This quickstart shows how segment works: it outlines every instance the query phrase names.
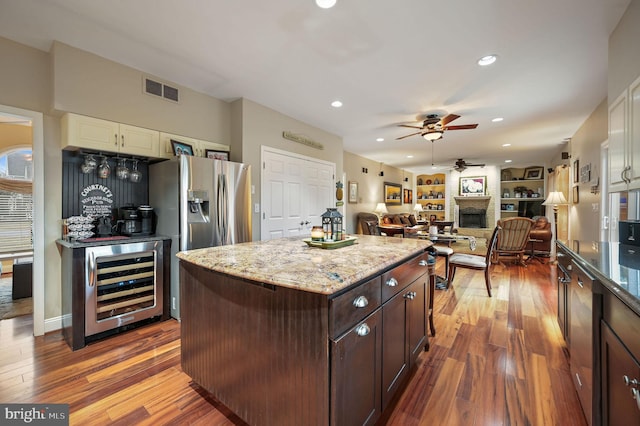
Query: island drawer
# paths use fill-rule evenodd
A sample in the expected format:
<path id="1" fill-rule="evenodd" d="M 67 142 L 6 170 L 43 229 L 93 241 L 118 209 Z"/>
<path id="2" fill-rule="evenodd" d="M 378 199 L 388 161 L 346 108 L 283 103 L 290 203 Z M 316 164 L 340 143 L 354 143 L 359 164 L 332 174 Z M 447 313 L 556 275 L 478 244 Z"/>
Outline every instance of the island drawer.
<path id="1" fill-rule="evenodd" d="M 427 263 L 428 257 L 428 253 L 423 253 L 423 254 L 415 257 L 387 272 L 382 275 L 382 299 L 383 303 L 388 300 L 408 285 L 415 281 L 419 277 L 428 272 Z"/>
<path id="2" fill-rule="evenodd" d="M 330 337 L 334 339 L 341 335 L 349 329 L 355 324 L 377 309 L 381 304 L 381 278 L 378 276 L 334 298 L 329 301 L 329 329 Z"/>

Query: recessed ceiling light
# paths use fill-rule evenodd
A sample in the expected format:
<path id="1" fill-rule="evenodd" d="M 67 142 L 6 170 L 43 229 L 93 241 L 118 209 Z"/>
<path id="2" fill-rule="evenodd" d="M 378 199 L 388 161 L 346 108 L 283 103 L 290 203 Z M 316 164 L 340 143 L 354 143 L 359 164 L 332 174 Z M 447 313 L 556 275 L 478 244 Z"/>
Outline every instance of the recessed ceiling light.
<path id="1" fill-rule="evenodd" d="M 508 147 L 512 145 L 510 143 L 506 143 L 501 145 L 504 147 Z"/>
<path id="2" fill-rule="evenodd" d="M 511 160 L 505 160 L 505 163 L 510 163 L 513 161 Z"/>
<path id="3" fill-rule="evenodd" d="M 336 3 L 336 0 L 316 0 L 316 3 L 318 7 L 326 9 L 333 7 Z"/>
<path id="4" fill-rule="evenodd" d="M 477 63 L 481 66 L 487 66 L 492 64 L 497 60 L 497 56 L 493 54 L 491 55 L 487 55 L 479 59 Z"/>
<path id="5" fill-rule="evenodd" d="M 338 100 L 331 102 L 331 106 L 335 108 L 339 108 L 343 106 L 342 102 Z"/>
<path id="6" fill-rule="evenodd" d="M 377 138 L 376 141 L 379 142 L 383 142 L 384 140 L 384 138 Z"/>
<path id="7" fill-rule="evenodd" d="M 406 159 L 407 158 L 414 158 L 414 156 L 412 155 L 407 155 Z"/>
<path id="8" fill-rule="evenodd" d="M 491 120 L 493 122 L 500 122 L 504 120 L 502 117 L 497 117 Z"/>

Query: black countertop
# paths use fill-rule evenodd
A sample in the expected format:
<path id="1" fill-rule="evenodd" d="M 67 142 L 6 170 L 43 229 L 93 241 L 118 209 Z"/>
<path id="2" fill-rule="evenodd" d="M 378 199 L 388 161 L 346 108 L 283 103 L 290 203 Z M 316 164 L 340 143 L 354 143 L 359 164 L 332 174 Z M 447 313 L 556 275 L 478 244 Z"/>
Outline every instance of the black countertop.
<path id="1" fill-rule="evenodd" d="M 610 242 L 592 242 L 580 241 L 572 248 L 558 240 L 558 245 L 566 251 L 588 272 L 601 282 L 603 286 L 609 290 L 640 316 L 640 247 Z"/>
<path id="2" fill-rule="evenodd" d="M 171 239 L 171 237 L 160 235 L 154 235 L 152 236 L 143 236 L 121 237 L 92 238 L 85 240 L 74 240 L 70 241 L 63 239 L 56 240 L 57 244 L 64 247 L 73 249 L 109 245 L 135 243 L 153 241 L 161 241 Z"/>

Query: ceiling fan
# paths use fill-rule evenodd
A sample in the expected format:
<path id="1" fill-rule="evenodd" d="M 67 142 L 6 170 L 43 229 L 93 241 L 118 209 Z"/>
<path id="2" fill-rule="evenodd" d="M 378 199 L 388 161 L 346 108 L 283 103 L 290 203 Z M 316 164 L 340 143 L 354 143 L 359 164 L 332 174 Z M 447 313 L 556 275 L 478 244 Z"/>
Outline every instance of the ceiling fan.
<path id="1" fill-rule="evenodd" d="M 475 167 L 473 166 L 481 167 L 485 167 L 485 164 L 481 164 L 469 163 L 462 159 L 458 159 L 455 163 L 454 170 L 461 172 L 465 170 L 469 167 Z"/>
<path id="2" fill-rule="evenodd" d="M 421 130 L 395 139 L 398 140 L 419 134 L 427 140 L 433 141 L 440 139 L 446 130 L 452 130 L 475 129 L 479 124 L 454 125 L 452 126 L 447 125 L 451 122 L 461 117 L 455 114 L 449 114 L 441 118 L 436 114 L 429 114 L 423 122 L 422 126 L 418 126 L 401 124 L 398 126 L 419 129 Z"/>

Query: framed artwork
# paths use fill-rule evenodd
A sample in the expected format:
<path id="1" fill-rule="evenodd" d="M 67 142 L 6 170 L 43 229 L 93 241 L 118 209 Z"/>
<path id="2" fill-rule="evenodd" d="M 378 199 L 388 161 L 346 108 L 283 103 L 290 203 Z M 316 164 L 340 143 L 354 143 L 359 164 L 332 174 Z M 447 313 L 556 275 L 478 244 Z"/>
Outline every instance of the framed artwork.
<path id="1" fill-rule="evenodd" d="M 580 179 L 579 163 L 579 159 L 577 159 L 573 162 L 573 166 L 574 176 L 573 183 L 578 183 Z"/>
<path id="2" fill-rule="evenodd" d="M 531 179 L 542 179 L 543 177 L 543 167 L 530 167 L 525 169 L 524 175 L 524 179 L 526 180 Z"/>
<path id="3" fill-rule="evenodd" d="M 413 199 L 412 192 L 414 192 L 410 189 L 403 189 L 403 202 L 406 204 L 413 204 Z"/>
<path id="4" fill-rule="evenodd" d="M 580 203 L 579 202 L 579 186 L 577 185 L 573 187 L 573 195 L 572 200 L 574 204 Z"/>
<path id="5" fill-rule="evenodd" d="M 193 156 L 193 147 L 189 144 L 171 139 L 171 142 L 174 155 L 178 156 L 181 155 L 188 155 Z"/>
<path id="6" fill-rule="evenodd" d="M 384 202 L 389 205 L 402 205 L 402 185 L 388 182 L 384 182 Z"/>
<path id="7" fill-rule="evenodd" d="M 358 183 L 353 181 L 349 181 L 348 186 L 348 202 L 351 203 L 357 203 L 358 199 Z"/>
<path id="8" fill-rule="evenodd" d="M 580 168 L 580 182 L 582 183 L 586 183 L 590 181 L 591 179 L 591 164 L 589 163 L 589 164 L 585 165 Z"/>
<path id="9" fill-rule="evenodd" d="M 461 177 L 459 183 L 460 187 L 459 190 L 461 196 L 482 196 L 486 195 L 486 176 L 477 176 L 475 177 Z"/>
<path id="10" fill-rule="evenodd" d="M 205 154 L 206 158 L 213 159 L 223 160 L 228 161 L 229 159 L 229 152 L 227 151 L 220 151 L 205 149 Z"/>

